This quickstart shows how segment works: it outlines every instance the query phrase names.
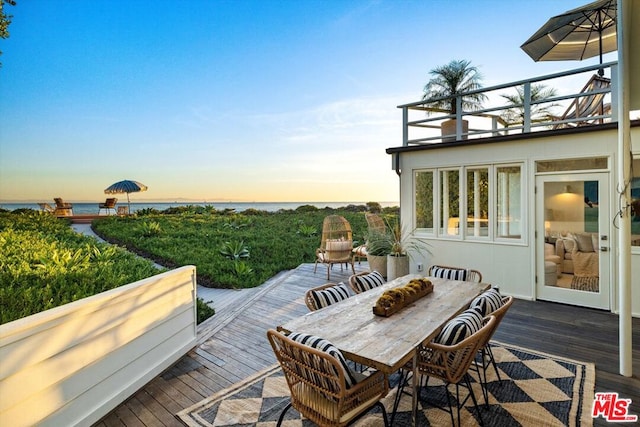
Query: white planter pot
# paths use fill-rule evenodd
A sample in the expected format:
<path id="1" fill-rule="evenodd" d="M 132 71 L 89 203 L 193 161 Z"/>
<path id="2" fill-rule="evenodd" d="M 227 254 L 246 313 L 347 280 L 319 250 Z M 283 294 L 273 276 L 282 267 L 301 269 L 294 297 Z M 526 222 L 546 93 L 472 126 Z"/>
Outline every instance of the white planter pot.
<path id="1" fill-rule="evenodd" d="M 377 256 L 368 254 L 367 258 L 369 265 L 370 271 L 378 271 L 383 277 L 387 278 L 387 259 L 386 255 L 381 256 Z"/>
<path id="2" fill-rule="evenodd" d="M 396 278 L 404 276 L 409 274 L 409 256 L 395 256 L 387 255 L 387 280 L 390 281 Z"/>

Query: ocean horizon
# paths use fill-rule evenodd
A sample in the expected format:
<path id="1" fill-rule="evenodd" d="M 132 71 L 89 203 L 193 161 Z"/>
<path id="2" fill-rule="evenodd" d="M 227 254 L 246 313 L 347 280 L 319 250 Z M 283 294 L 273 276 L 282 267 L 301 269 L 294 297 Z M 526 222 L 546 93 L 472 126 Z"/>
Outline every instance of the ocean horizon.
<path id="1" fill-rule="evenodd" d="M 292 210 L 304 205 L 310 205 L 320 208 L 336 208 L 345 207 L 349 205 L 364 205 L 368 202 L 131 202 L 130 204 L 132 213 L 144 209 L 154 209 L 161 211 L 174 207 L 193 206 L 211 206 L 218 210 L 234 209 L 237 213 L 249 209 L 253 209 L 270 212 L 276 212 L 280 210 Z M 97 215 L 99 212 L 98 202 L 81 202 L 77 203 L 72 203 L 74 215 Z M 18 209 L 26 209 L 41 210 L 37 202 L 9 202 L 0 202 L 0 208 L 12 211 Z M 379 202 L 382 207 L 388 207 L 399 206 L 399 202 Z M 126 206 L 127 202 L 123 202 L 119 200 L 117 206 Z M 53 207 L 55 207 L 55 203 L 48 203 Z"/>

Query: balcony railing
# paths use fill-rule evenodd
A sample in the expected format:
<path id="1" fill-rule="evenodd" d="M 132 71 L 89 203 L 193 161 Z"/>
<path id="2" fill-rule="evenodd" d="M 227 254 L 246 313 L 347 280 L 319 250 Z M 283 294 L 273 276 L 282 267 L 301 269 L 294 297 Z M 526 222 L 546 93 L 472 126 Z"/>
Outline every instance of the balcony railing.
<path id="1" fill-rule="evenodd" d="M 451 114 L 445 110 L 433 108 L 433 103 L 447 98 L 434 98 L 398 106 L 403 111 L 403 146 L 430 144 L 526 133 L 555 129 L 607 123 L 617 121 L 616 83 L 617 71 L 617 61 L 484 88 L 456 96 L 457 114 Z M 472 93 L 480 93 L 486 96 L 487 100 L 485 107 L 476 111 L 464 111 L 462 107 L 462 97 Z M 555 90 L 556 95 L 544 98 L 535 95 L 539 87 Z M 448 131 L 444 130 L 442 124 L 455 118 L 452 130 Z M 606 77 L 601 78 L 596 74 L 597 70 L 603 70 Z M 521 102 L 513 103 L 503 97 L 506 95 Z"/>

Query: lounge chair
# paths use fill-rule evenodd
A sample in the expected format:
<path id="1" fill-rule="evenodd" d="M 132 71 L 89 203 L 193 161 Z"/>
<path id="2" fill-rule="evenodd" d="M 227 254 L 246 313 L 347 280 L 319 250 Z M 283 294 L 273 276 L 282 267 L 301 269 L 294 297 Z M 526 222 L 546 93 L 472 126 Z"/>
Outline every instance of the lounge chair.
<path id="1" fill-rule="evenodd" d="M 602 124 L 607 115 L 611 114 L 611 104 L 605 104 L 604 101 L 605 96 L 610 93 L 611 81 L 610 79 L 595 74 L 591 78 L 571 103 L 565 112 L 561 117 L 554 117 L 553 119 L 556 123 L 553 128 L 555 129 L 564 128 L 570 128 L 595 124 Z"/>
<path id="2" fill-rule="evenodd" d="M 342 269 L 342 264 L 350 264 L 352 268 L 353 274 L 355 274 L 355 269 L 352 251 L 353 247 L 352 232 L 350 224 L 344 217 L 337 215 L 331 215 L 324 218 L 321 243 L 321 247 L 316 250 L 316 259 L 314 267 L 314 274 L 316 271 L 318 263 L 327 264 L 327 279 L 330 280 L 330 270 L 333 264 L 340 264 Z"/>
<path id="3" fill-rule="evenodd" d="M 53 213 L 55 212 L 55 208 L 50 205 L 51 204 L 45 203 L 38 203 L 38 204 L 40 207 L 41 211 L 46 212 Z"/>
<path id="4" fill-rule="evenodd" d="M 106 210 L 107 215 L 109 215 L 111 210 L 113 210 L 116 214 L 116 210 L 117 198 L 107 198 L 104 203 L 99 203 L 99 215 L 102 209 Z"/>
<path id="5" fill-rule="evenodd" d="M 56 205 L 55 211 L 55 215 L 60 216 L 72 216 L 73 214 L 73 207 L 71 203 L 68 203 L 64 202 L 62 198 L 54 198 Z"/>

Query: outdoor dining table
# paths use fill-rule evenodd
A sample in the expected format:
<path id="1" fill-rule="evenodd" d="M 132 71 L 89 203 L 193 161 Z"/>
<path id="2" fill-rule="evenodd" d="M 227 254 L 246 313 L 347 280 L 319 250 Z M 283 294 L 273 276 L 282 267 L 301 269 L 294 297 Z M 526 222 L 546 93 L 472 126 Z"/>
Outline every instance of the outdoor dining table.
<path id="1" fill-rule="evenodd" d="M 373 308 L 379 296 L 386 290 L 407 284 L 410 280 L 425 277 L 420 275 L 411 274 L 396 279 L 376 288 L 353 296 L 333 305 L 309 313 L 278 326 L 278 330 L 285 332 L 297 332 L 311 334 L 328 340 L 342 352 L 347 358 L 364 365 L 372 367 L 389 375 L 397 371 L 413 358 L 415 351 L 419 344 L 432 339 L 443 325 L 465 309 L 475 297 L 491 286 L 489 284 L 428 277 L 433 283 L 433 292 L 421 298 L 388 317 L 378 316 L 373 313 Z"/>

